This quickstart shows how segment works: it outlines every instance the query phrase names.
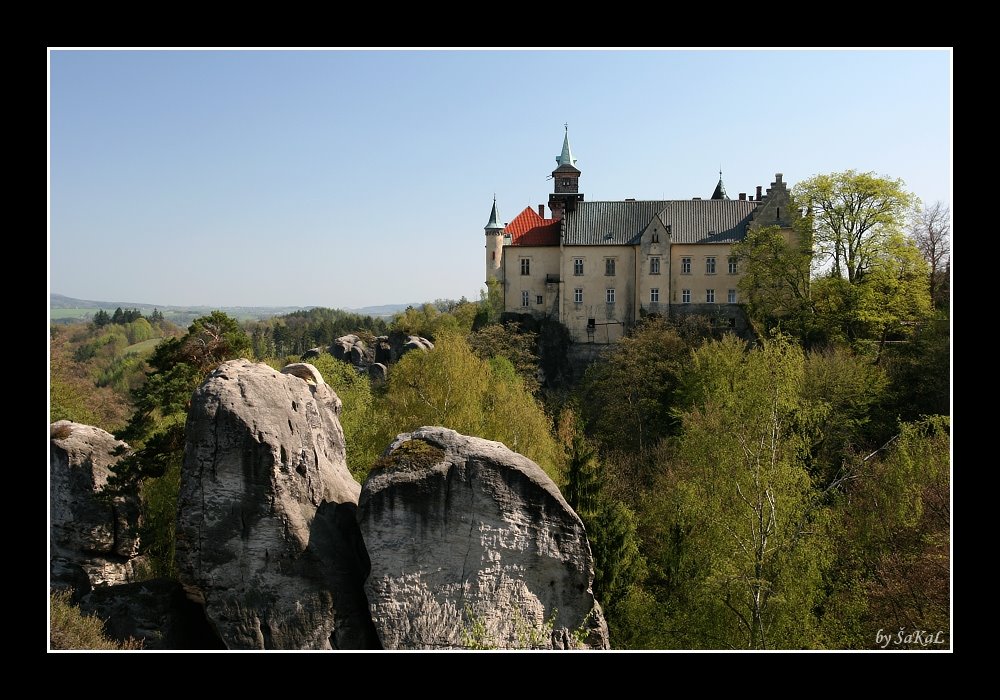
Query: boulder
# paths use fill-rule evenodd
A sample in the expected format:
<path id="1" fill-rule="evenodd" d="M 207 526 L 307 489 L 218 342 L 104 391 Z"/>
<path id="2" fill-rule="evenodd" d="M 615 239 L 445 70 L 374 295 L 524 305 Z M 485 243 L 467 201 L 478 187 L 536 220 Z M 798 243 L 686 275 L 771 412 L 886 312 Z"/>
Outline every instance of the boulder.
<path id="1" fill-rule="evenodd" d="M 407 337 L 406 342 L 402 344 L 399 353 L 400 357 L 406 353 L 413 350 L 418 350 L 425 352 L 434 348 L 433 343 L 425 338 L 411 335 Z"/>
<path id="2" fill-rule="evenodd" d="M 186 427 L 186 441 L 178 508 L 176 559 L 180 580 L 191 599 L 204 605 L 207 617 L 228 649 L 278 649 L 379 648 L 362 586 L 370 568 L 354 515 L 360 487 L 346 468 L 343 432 L 338 418 L 340 400 L 311 364 L 297 363 L 280 372 L 264 364 L 235 359 L 219 366 L 193 394 Z"/>
<path id="3" fill-rule="evenodd" d="M 501 444 L 438 427 L 425 427 L 399 436 L 373 467 L 362 489 L 357 516 L 373 567 L 366 588 L 373 620 L 385 649 L 515 648 L 608 648 L 608 632 L 601 610 L 592 593 L 593 561 L 583 524 L 539 465 Z"/>
<path id="4" fill-rule="evenodd" d="M 119 495 L 112 498 L 104 493 L 112 468 L 121 456 L 114 453 L 120 448 L 127 451 L 128 446 L 107 432 L 97 427 L 61 420 L 50 425 L 50 584 L 56 588 L 71 588 L 79 595 L 95 586 L 119 583 L 133 579 L 139 543 L 138 531 L 139 519 L 138 498 L 134 495 Z"/>
<path id="5" fill-rule="evenodd" d="M 381 363 L 374 363 L 368 366 L 368 375 L 373 382 L 384 382 L 387 378 L 388 371 L 386 366 Z"/>
<path id="6" fill-rule="evenodd" d="M 351 350 L 357 342 L 361 342 L 359 337 L 353 333 L 336 338 L 329 347 L 329 352 L 336 359 L 344 361 L 350 361 L 350 356 Z"/>
<path id="7" fill-rule="evenodd" d="M 104 621 L 104 635 L 119 642 L 133 639 L 141 642 L 143 650 L 207 650 L 226 649 L 206 618 L 203 607 L 188 599 L 180 583 L 171 579 L 160 578 L 146 581 L 97 588 L 83 597 L 79 604 L 82 613 L 95 616 Z"/>
<path id="8" fill-rule="evenodd" d="M 375 341 L 374 346 L 374 355 L 373 359 L 375 363 L 379 363 L 385 365 L 391 364 L 394 360 L 391 343 L 388 336 L 378 336 Z"/>
<path id="9" fill-rule="evenodd" d="M 306 361 L 320 356 L 325 349 L 321 347 L 315 347 L 310 349 L 309 349 L 302 354 L 300 359 L 303 361 Z"/>

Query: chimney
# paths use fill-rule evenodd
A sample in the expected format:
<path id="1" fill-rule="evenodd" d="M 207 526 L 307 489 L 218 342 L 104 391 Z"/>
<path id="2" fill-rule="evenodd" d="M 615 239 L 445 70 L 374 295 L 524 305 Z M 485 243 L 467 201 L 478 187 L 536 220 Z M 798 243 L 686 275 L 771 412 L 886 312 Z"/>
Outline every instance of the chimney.
<path id="1" fill-rule="evenodd" d="M 775 176 L 775 184 L 779 184 L 782 183 L 783 174 L 781 173 L 776 173 Z"/>
<path id="2" fill-rule="evenodd" d="M 739 193 L 739 200 L 741 201 L 745 201 L 746 199 L 746 193 L 741 193 L 743 192 Z"/>
<path id="3" fill-rule="evenodd" d="M 538 213 L 539 217 L 544 218 L 545 218 L 545 205 L 543 204 L 538 204 Z"/>
<path id="4" fill-rule="evenodd" d="M 758 185 L 757 187 L 756 185 L 756 198 L 759 202 L 761 200 L 762 194 L 761 195 L 762 186 Z"/>

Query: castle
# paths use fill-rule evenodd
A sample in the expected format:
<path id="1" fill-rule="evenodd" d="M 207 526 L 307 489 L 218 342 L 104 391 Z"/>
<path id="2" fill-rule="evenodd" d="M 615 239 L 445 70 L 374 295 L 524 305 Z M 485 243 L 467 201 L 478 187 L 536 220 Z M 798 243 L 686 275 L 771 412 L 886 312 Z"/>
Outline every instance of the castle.
<path id="1" fill-rule="evenodd" d="M 790 241 L 792 220 L 798 216 L 780 172 L 763 195 L 758 185 L 755 196 L 741 193 L 735 201 L 727 196 L 721 176 L 710 199 L 660 200 L 586 201 L 580 189 L 580 173 L 570 147 L 567 128 L 556 168 L 552 173 L 554 188 L 547 201 L 552 216 L 545 217 L 545 204 L 526 208 L 506 225 L 500 223 L 496 198 L 485 230 L 487 284 L 494 280 L 501 285 L 505 311 L 555 317 L 567 326 L 575 342 L 611 343 L 620 337 L 645 314 L 673 315 L 698 312 L 737 329 L 746 327 L 737 285 L 741 277 L 739 261 L 732 255 L 732 245 L 744 239 L 750 228 L 777 225 Z"/>

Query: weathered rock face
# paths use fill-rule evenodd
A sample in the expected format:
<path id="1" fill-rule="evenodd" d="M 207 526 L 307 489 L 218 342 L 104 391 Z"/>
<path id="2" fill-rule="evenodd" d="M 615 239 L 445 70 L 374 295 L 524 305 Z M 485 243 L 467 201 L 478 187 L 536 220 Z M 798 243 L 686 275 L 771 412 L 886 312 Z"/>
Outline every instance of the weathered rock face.
<path id="1" fill-rule="evenodd" d="M 138 500 L 134 497 L 104 498 L 102 493 L 112 473 L 110 467 L 121 457 L 114 454 L 116 448 L 128 446 L 100 428 L 63 420 L 50 425 L 50 544 L 50 562 L 51 584 L 58 588 L 72 588 L 80 595 L 93 586 L 120 583 L 132 579 L 134 560 L 138 551 L 139 541 L 137 530 L 139 522 Z"/>
<path id="2" fill-rule="evenodd" d="M 411 335 L 407 337 L 406 341 L 402 346 L 398 356 L 401 356 L 407 352 L 414 350 L 418 350 L 425 352 L 434 348 L 433 343 L 425 338 Z"/>
<path id="3" fill-rule="evenodd" d="M 373 566 L 366 588 L 374 622 L 384 646 L 391 649 L 481 647 L 608 648 L 608 634 L 603 615 L 592 594 L 593 560 L 582 522 L 565 501 L 553 482 L 534 462 L 496 442 L 465 436 L 444 428 L 426 427 L 398 436 L 364 481 L 357 515 Z"/>
<path id="4" fill-rule="evenodd" d="M 117 641 L 122 642 L 130 638 L 142 642 L 143 650 L 212 650 L 225 648 L 207 619 L 203 607 L 187 599 L 180 582 L 162 578 L 142 582 L 96 588 L 81 599 L 79 606 L 84 614 L 95 615 L 104 622 L 104 634 Z"/>
<path id="5" fill-rule="evenodd" d="M 375 382 L 383 382 L 387 379 L 388 373 L 387 367 L 381 363 L 374 363 L 368 366 L 368 374 L 371 380 Z"/>
<path id="6" fill-rule="evenodd" d="M 186 430 L 186 445 L 179 500 L 176 555 L 180 579 L 191 599 L 204 603 L 207 616 L 228 648 L 249 649 L 379 648 L 362 586 L 370 564 L 354 517 L 360 487 L 346 468 L 344 436 L 338 419 L 340 400 L 311 365 L 296 363 L 280 373 L 268 366 L 235 359 L 219 366 L 193 394 Z"/>

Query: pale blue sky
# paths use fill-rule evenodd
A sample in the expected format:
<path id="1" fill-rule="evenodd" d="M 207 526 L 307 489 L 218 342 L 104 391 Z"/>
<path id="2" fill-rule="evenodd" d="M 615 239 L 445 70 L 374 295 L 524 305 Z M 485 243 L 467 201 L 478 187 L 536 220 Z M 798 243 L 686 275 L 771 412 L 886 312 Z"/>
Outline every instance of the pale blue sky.
<path id="1" fill-rule="evenodd" d="M 768 186 L 777 171 L 791 184 L 817 173 L 853 169 L 900 177 L 923 201 L 952 203 L 951 56 L 948 50 L 871 51 L 52 51 L 50 57 L 50 291 L 80 298 L 162 304 L 355 307 L 462 297 L 476 299 L 484 281 L 484 229 L 495 191 L 503 221 L 546 200 L 566 121 L 587 200 L 709 197 L 721 166 L 729 196 Z"/>

